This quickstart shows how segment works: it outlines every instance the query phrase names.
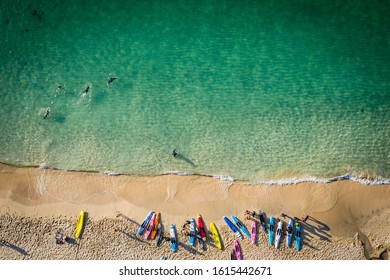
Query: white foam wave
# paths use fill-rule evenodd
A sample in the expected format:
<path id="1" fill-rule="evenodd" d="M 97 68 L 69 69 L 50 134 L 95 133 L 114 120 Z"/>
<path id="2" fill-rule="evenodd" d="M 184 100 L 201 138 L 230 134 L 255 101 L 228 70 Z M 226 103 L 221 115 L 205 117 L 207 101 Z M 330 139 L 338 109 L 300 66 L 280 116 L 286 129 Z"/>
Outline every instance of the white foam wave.
<path id="1" fill-rule="evenodd" d="M 108 171 L 99 171 L 100 175 L 101 174 L 112 176 L 118 176 L 122 174 L 123 173 L 118 172 Z"/>
<path id="2" fill-rule="evenodd" d="M 268 180 L 258 181 L 254 182 L 258 184 L 275 185 L 287 185 L 298 184 L 307 182 L 322 183 L 324 184 L 338 181 L 349 180 L 355 181 L 366 185 L 383 185 L 390 184 L 390 180 L 372 180 L 364 179 L 353 176 L 346 174 L 347 175 L 337 176 L 332 178 L 322 179 L 315 177 L 314 177 L 290 179 Z"/>
<path id="3" fill-rule="evenodd" d="M 163 175 L 172 175 L 187 176 L 195 175 L 194 173 L 186 171 L 167 171 L 160 173 Z"/>

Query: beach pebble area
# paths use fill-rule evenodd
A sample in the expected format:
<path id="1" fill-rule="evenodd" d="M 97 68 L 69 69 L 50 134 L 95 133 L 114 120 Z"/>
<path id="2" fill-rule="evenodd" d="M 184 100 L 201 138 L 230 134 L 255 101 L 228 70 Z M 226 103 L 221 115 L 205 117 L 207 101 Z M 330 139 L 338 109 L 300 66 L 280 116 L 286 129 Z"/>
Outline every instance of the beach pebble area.
<path id="1" fill-rule="evenodd" d="M 168 233 L 165 229 L 165 239 L 159 247 L 154 240 L 144 240 L 142 236 L 136 234 L 140 223 L 124 215 L 120 215 L 116 218 L 105 218 L 101 219 L 87 218 L 81 238 L 75 240 L 74 233 L 76 222 L 65 217 L 45 218 L 35 218 L 16 216 L 8 213 L 0 215 L 0 253 L 1 259 L 20 260 L 24 259 L 45 260 L 75 260 L 79 259 L 90 260 L 116 260 L 120 259 L 143 260 L 157 260 L 163 258 L 181 260 L 228 260 L 233 247 L 233 241 L 236 237 L 224 223 L 217 226 L 222 237 L 223 249 L 218 251 L 209 235 L 206 243 L 202 246 L 197 242 L 194 247 L 189 245 L 189 236 L 181 232 L 181 226 L 178 227 L 178 252 L 172 253 Z M 250 238 L 239 240 L 244 259 L 249 260 L 267 259 L 276 260 L 308 259 L 312 260 L 321 259 L 354 260 L 365 259 L 364 246 L 357 236 L 349 239 L 333 237 L 309 223 L 302 223 L 302 235 L 304 239 L 301 251 L 296 251 L 294 243 L 292 248 L 286 247 L 285 240 L 286 236 L 282 236 L 281 247 L 277 249 L 269 244 L 268 237 L 259 227 L 258 238 L 256 244 L 252 244 Z M 67 236 L 67 241 L 63 244 L 56 244 L 55 235 L 58 231 Z M 249 229 L 249 220 L 244 223 Z M 382 256 L 387 248 L 382 248 Z M 376 257 L 381 257 L 379 253 Z"/>

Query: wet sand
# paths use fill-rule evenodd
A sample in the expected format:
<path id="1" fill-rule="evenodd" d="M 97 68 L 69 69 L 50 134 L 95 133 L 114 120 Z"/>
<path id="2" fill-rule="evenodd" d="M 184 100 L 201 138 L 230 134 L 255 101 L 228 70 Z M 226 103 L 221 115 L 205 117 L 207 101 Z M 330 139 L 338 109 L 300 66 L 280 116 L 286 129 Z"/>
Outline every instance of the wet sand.
<path id="1" fill-rule="evenodd" d="M 245 219 L 245 210 L 265 211 L 268 218 L 272 215 L 287 222 L 289 217 L 308 218 L 301 222 L 303 243 L 301 252 L 286 246 L 286 236 L 282 237 L 280 250 L 269 245 L 268 236 L 258 226 L 258 240 L 254 246 L 247 237 L 240 241 L 244 259 L 336 259 L 347 260 L 372 259 L 387 259 L 390 248 L 390 185 L 369 186 L 348 180 L 324 184 L 316 183 L 304 183 L 289 185 L 258 185 L 240 182 L 223 181 L 209 177 L 168 175 L 150 177 L 134 176 L 112 176 L 96 173 L 72 172 L 35 168 L 19 168 L 0 164 L 0 259 L 128 259 L 151 260 L 165 256 L 169 259 L 189 260 L 194 259 L 229 259 L 235 236 L 227 227 L 222 218 L 224 216 L 237 215 L 250 230 L 251 221 Z M 144 240 L 135 233 L 150 209 L 159 212 L 168 237 L 169 224 L 175 224 L 178 232 L 179 248 L 177 254 L 170 251 L 170 243 L 167 239 L 158 248 L 154 240 Z M 192 248 L 185 233 L 181 233 L 182 225 L 200 212 L 207 226 L 214 221 L 222 237 L 223 250 L 218 250 L 209 237 L 203 249 L 199 244 Z M 74 234 L 78 215 L 81 209 L 88 213 L 82 239 L 75 240 Z M 59 246 L 55 242 L 55 234 L 59 230 L 69 237 L 69 242 Z M 282 212 L 288 216 L 282 217 Z"/>

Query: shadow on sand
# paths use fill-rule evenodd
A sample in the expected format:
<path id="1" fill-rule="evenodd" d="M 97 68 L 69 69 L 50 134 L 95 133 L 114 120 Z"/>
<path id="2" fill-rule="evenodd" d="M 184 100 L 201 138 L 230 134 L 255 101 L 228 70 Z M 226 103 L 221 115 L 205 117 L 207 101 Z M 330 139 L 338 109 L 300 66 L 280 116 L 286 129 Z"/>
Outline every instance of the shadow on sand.
<path id="1" fill-rule="evenodd" d="M 330 242 L 331 235 L 328 233 L 330 230 L 329 226 L 311 216 L 307 216 L 304 220 L 300 220 L 300 222 L 304 231 L 309 233 L 320 238 L 322 240 L 324 240 Z"/>
<path id="2" fill-rule="evenodd" d="M 125 215 L 121 213 L 119 213 L 115 216 L 118 218 L 120 217 L 123 218 L 131 223 L 132 223 L 139 227 L 140 225 L 139 223 Z M 160 218 L 161 220 L 161 217 Z"/>
<path id="3" fill-rule="evenodd" d="M 14 250 L 19 253 L 25 256 L 28 256 L 29 255 L 28 252 L 27 252 L 23 249 L 13 244 L 9 243 L 9 242 L 4 240 L 0 240 L 0 246 L 4 246 Z"/>
<path id="4" fill-rule="evenodd" d="M 142 242 L 148 244 L 150 243 L 145 240 L 140 238 L 135 234 L 131 234 L 124 231 L 124 230 L 119 229 L 116 231 L 118 231 L 122 233 L 128 237 L 140 242 Z"/>

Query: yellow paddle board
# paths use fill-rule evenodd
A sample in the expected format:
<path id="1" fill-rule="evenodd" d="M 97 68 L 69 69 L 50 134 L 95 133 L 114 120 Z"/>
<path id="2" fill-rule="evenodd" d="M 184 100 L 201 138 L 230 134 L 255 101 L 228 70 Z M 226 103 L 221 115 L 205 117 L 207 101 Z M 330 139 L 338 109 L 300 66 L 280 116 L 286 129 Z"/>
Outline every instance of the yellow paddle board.
<path id="1" fill-rule="evenodd" d="M 84 217 L 85 215 L 84 211 L 81 211 L 77 222 L 77 224 L 75 236 L 77 240 L 79 238 L 83 228 L 84 221 Z"/>
<path id="2" fill-rule="evenodd" d="M 219 234 L 217 229 L 214 223 L 212 223 L 214 222 L 210 223 L 210 229 L 212 237 L 214 240 L 216 246 L 220 251 L 222 248 L 222 246 Z"/>

